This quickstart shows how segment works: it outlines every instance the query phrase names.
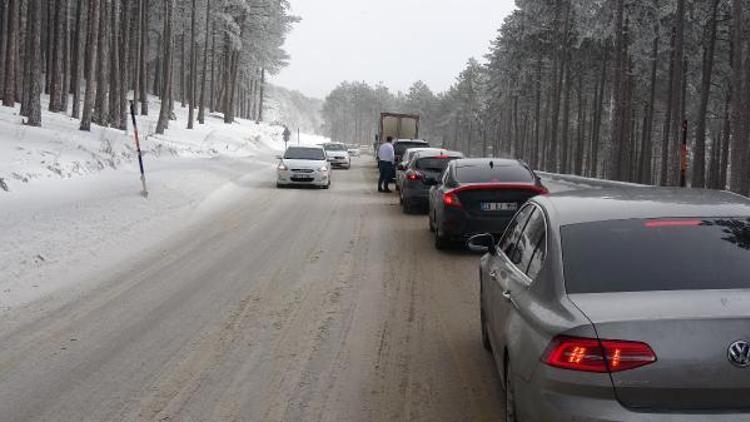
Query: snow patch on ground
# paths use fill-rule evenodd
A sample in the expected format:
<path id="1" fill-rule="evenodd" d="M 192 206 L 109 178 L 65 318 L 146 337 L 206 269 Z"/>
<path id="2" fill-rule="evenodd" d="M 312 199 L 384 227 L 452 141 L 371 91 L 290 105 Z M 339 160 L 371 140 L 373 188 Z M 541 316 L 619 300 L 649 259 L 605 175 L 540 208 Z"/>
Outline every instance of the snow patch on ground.
<path id="1" fill-rule="evenodd" d="M 205 125 L 196 124 L 194 130 L 186 130 L 187 108 L 176 108 L 177 121 L 172 121 L 165 135 L 154 135 L 159 101 L 151 100 L 151 116 L 138 116 L 149 194 L 148 199 L 140 196 L 140 180 L 132 128 L 126 133 L 122 131 L 93 125 L 91 133 L 78 130 L 79 121 L 62 114 L 43 112 L 43 128 L 24 127 L 17 108 L 0 107 L 0 253 L 0 312 L 24 306 L 36 300 L 76 294 L 84 290 L 83 279 L 94 284 L 114 262 L 121 262 L 159 244 L 185 227 L 230 204 L 240 195 L 251 195 L 259 188 L 273 186 L 275 156 L 283 151 L 282 128 L 241 119 L 231 125 L 224 124 L 221 115 L 207 116 Z M 325 143 L 326 138 L 302 133 L 301 144 Z"/>

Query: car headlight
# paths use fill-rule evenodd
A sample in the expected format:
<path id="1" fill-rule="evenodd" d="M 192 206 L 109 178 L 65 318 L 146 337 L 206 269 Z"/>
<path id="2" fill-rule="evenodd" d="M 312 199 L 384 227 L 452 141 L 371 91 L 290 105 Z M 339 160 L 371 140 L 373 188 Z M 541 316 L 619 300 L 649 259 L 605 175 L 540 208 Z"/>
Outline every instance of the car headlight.
<path id="1" fill-rule="evenodd" d="M 289 169 L 288 168 L 282 161 L 277 167 L 277 170 L 281 171 L 285 171 Z"/>
<path id="2" fill-rule="evenodd" d="M 324 167 L 321 167 L 317 170 L 324 173 L 328 171 L 328 167 L 326 166 L 322 166 Z"/>

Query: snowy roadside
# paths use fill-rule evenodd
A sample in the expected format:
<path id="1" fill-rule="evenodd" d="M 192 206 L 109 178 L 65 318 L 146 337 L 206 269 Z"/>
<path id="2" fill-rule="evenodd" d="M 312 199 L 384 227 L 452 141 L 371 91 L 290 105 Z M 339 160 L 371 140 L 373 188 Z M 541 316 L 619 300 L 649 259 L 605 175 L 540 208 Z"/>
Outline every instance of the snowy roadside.
<path id="1" fill-rule="evenodd" d="M 44 128 L 23 127 L 12 109 L 0 108 L 0 173 L 5 187 L 0 190 L 0 312 L 26 305 L 40 298 L 74 294 L 86 288 L 81 283 L 111 266 L 155 245 L 218 208 L 226 206 L 239 196 L 250 195 L 259 187 L 272 185 L 275 157 L 283 148 L 281 128 L 239 119 L 234 125 L 226 125 L 216 116 L 209 116 L 205 125 L 198 125 L 191 131 L 185 129 L 184 109 L 177 109 L 177 118 L 164 136 L 153 135 L 154 121 L 151 117 L 139 118 L 139 128 L 146 136 L 143 145 L 150 194 L 147 200 L 140 196 L 137 161 L 132 135 L 118 130 L 94 127 L 91 133 L 80 132 L 77 127 L 78 121 L 59 114 L 44 113 Z M 320 143 L 326 139 L 304 134 L 302 143 Z"/>

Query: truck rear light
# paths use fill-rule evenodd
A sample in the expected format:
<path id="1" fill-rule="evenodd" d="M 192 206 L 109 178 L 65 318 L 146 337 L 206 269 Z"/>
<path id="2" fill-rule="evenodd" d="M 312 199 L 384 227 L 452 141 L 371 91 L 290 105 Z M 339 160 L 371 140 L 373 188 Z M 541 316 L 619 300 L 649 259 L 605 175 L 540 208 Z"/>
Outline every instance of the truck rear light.
<path id="1" fill-rule="evenodd" d="M 455 208 L 459 208 L 463 207 L 457 195 L 453 192 L 448 192 L 444 194 L 443 198 L 443 202 L 445 206 Z"/>
<path id="2" fill-rule="evenodd" d="M 558 336 L 549 345 L 542 359 L 547 365 L 560 368 L 580 371 L 601 373 L 616 372 L 632 369 L 653 363 L 657 360 L 656 355 L 648 344 L 640 342 L 616 340 L 598 340 L 598 339 Z"/>

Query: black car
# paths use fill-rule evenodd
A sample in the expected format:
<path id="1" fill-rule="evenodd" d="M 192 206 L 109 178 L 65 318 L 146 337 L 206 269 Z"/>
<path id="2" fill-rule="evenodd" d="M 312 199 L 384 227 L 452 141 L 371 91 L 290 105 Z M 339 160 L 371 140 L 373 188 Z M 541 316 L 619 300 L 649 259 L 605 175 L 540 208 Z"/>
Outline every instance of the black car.
<path id="1" fill-rule="evenodd" d="M 502 234 L 516 212 L 529 198 L 548 192 L 537 175 L 521 160 L 492 158 L 457 159 L 450 163 L 443 174 L 441 180 L 427 182 L 432 185 L 429 197 L 429 228 L 434 231 L 436 248 L 441 249 L 453 241 L 464 240 L 475 234 L 483 233 Z"/>
<path id="2" fill-rule="evenodd" d="M 463 154 L 457 151 L 437 150 L 423 150 L 415 153 L 403 170 L 403 176 L 397 180 L 397 186 L 399 189 L 400 202 L 404 213 L 411 213 L 420 210 L 427 210 L 429 203 L 429 193 L 431 184 L 438 180 L 445 169 L 452 160 L 464 158 Z"/>
<path id="3" fill-rule="evenodd" d="M 428 142 L 424 140 L 414 139 L 399 139 L 395 141 L 394 140 L 393 144 L 395 159 L 395 163 L 400 163 L 403 155 L 407 149 L 414 148 L 426 148 L 430 146 Z"/>

